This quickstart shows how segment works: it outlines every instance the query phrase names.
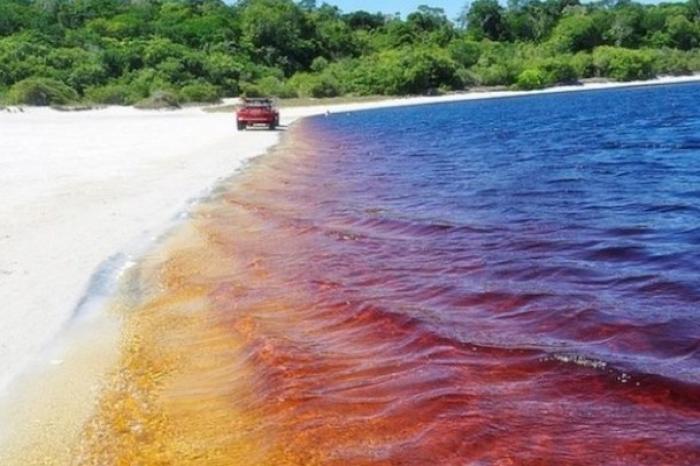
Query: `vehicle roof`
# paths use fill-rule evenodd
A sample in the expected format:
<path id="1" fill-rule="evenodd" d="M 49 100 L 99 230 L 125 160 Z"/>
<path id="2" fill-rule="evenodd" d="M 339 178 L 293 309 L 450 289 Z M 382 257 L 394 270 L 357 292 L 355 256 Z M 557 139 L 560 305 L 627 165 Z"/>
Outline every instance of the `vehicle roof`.
<path id="1" fill-rule="evenodd" d="M 270 105 L 274 103 L 273 99 L 271 98 L 253 98 L 243 97 L 241 100 L 242 103 L 246 105 Z"/>

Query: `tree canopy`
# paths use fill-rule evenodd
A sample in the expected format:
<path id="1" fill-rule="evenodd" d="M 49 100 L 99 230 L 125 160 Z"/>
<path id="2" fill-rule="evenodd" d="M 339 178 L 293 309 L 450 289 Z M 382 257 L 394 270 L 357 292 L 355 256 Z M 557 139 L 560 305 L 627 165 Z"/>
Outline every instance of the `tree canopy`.
<path id="1" fill-rule="evenodd" d="M 0 5 L 0 101 L 47 104 L 72 101 L 131 104 L 163 92 L 181 101 L 212 101 L 222 96 L 274 94 L 280 97 L 426 93 L 496 85 L 533 89 L 595 76 L 621 80 L 642 79 L 665 73 L 677 74 L 700 70 L 700 0 L 690 0 L 686 3 L 641 4 L 626 0 L 581 3 L 577 0 L 509 0 L 506 7 L 495 0 L 472 0 L 453 23 L 440 8 L 423 5 L 404 18 L 367 11 L 344 12 L 334 6 L 312 0 L 240 0 L 231 4 L 218 0 L 1 0 Z"/>

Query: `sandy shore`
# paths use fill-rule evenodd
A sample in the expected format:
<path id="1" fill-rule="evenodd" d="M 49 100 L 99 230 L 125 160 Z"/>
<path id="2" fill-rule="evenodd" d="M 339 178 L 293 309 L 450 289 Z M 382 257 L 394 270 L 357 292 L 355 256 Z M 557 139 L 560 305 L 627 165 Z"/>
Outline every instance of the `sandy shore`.
<path id="1" fill-rule="evenodd" d="M 81 305 L 85 295 L 109 294 L 110 277 L 148 251 L 148 245 L 166 231 L 199 198 L 203 197 L 222 179 L 230 176 L 249 159 L 264 152 L 278 141 L 281 132 L 255 131 L 235 132 L 232 115 L 227 113 L 207 113 L 195 108 L 171 112 L 138 111 L 126 108 L 110 108 L 101 110 L 67 113 L 44 109 L 27 109 L 22 113 L 0 112 L 0 251 L 0 393 L 4 392 L 19 372 L 33 364 L 51 364 L 54 356 L 48 351 Z M 287 125 L 300 118 L 329 111 L 333 113 L 377 108 L 563 92 L 700 81 L 700 75 L 621 84 L 605 83 L 555 88 L 529 93 L 513 91 L 396 99 L 377 102 L 283 109 L 282 123 Z"/>

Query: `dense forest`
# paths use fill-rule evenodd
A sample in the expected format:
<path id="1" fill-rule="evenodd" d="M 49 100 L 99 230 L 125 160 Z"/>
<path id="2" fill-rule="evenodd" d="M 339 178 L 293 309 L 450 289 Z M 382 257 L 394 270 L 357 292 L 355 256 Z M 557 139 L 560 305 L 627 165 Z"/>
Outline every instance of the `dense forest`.
<path id="1" fill-rule="evenodd" d="M 314 0 L 241 0 L 233 3 L 216 0 L 0 0 L 0 100 L 9 103 L 56 104 L 83 102 L 130 105 L 157 96 L 177 102 L 212 101 L 224 96 L 271 94 L 281 97 L 325 97 L 343 95 L 395 95 L 433 93 L 496 85 L 532 89 L 594 77 L 604 77 L 622 81 L 648 78 L 661 74 L 686 74 L 700 68 L 700 0 L 652 5 L 635 3 L 627 0 L 581 3 L 577 0 L 509 0 L 507 7 L 494 0 L 475 0 L 467 4 L 459 18 L 448 19 L 442 10 L 423 5 L 405 18 L 363 11 L 345 12 L 327 4 L 318 5 Z"/>

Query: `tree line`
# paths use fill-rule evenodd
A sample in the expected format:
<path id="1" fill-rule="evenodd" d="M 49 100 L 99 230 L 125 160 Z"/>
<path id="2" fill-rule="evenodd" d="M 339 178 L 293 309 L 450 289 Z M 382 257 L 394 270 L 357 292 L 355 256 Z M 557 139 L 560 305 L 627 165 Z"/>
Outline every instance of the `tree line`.
<path id="1" fill-rule="evenodd" d="M 0 5 L 0 100 L 8 103 L 59 104 L 77 101 L 129 105 L 159 94 L 180 102 L 206 102 L 237 95 L 275 95 L 281 97 L 329 97 L 343 95 L 397 95 L 434 93 L 484 86 L 512 86 L 528 90 L 595 77 L 625 80 L 646 79 L 661 74 L 686 74 L 700 69 L 700 0 L 652 5 L 623 0 L 582 3 L 577 0 L 509 0 L 505 7 L 496 0 L 473 0 L 453 22 L 438 8 L 422 6 L 406 17 L 361 11 L 347 12 L 325 3 L 319 6 L 314 0 L 241 0 L 229 5 L 220 0 L 1 0 Z"/>

